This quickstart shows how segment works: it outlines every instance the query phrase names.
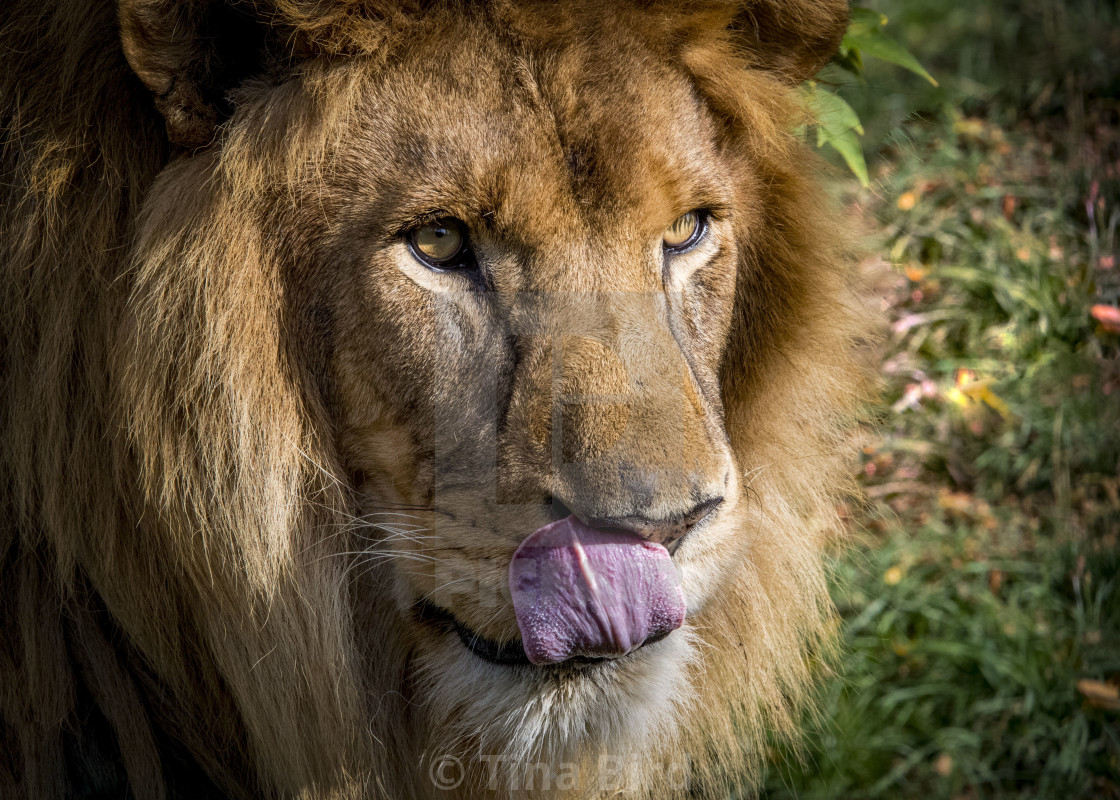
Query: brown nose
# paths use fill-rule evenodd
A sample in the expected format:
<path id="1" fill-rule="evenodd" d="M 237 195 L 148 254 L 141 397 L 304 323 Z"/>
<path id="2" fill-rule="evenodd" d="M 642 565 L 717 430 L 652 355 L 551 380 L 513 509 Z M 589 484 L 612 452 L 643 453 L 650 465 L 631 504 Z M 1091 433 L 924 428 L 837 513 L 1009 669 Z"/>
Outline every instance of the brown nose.
<path id="1" fill-rule="evenodd" d="M 656 542 L 670 549 L 692 528 L 714 511 L 723 501 L 724 497 L 715 497 L 702 502 L 683 514 L 670 516 L 665 518 L 655 518 L 639 515 L 632 515 L 617 517 L 603 517 L 584 520 L 588 525 L 598 528 L 614 528 L 633 532 L 648 541 Z"/>

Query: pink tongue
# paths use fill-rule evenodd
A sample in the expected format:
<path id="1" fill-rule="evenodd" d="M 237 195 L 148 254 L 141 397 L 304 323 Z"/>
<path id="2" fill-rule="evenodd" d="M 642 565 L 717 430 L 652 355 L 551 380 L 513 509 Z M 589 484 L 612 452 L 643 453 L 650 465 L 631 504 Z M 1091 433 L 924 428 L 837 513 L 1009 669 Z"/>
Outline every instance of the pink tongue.
<path id="1" fill-rule="evenodd" d="M 524 540 L 513 556 L 509 576 L 512 599 L 527 658 L 534 664 L 558 663 L 575 656 L 620 656 L 630 652 L 654 635 L 664 635 L 684 624 L 685 602 L 674 564 L 664 547 L 621 531 L 595 530 L 571 516 L 540 528 Z"/>

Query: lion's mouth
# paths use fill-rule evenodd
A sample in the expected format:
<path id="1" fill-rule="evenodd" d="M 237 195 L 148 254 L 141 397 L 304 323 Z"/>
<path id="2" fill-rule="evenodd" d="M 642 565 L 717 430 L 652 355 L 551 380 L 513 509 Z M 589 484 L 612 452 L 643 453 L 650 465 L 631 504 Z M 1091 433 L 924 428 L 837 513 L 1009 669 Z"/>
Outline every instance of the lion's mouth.
<path id="1" fill-rule="evenodd" d="M 504 666 L 524 666 L 539 669 L 548 668 L 532 664 L 525 652 L 522 642 L 518 640 L 500 642 L 483 636 L 461 622 L 449 611 L 425 600 L 420 600 L 414 607 L 414 613 L 420 622 L 430 624 L 446 630 L 454 630 L 462 643 L 471 653 L 485 661 Z M 576 655 L 562 662 L 570 666 L 578 666 L 616 660 L 606 656 L 596 656 Z M 663 631 L 651 635 L 635 650 L 666 638 L 671 631 Z"/>
<path id="2" fill-rule="evenodd" d="M 572 514 L 538 529 L 523 540 L 514 553 L 508 571 L 510 595 L 521 639 L 501 642 L 483 636 L 460 621 L 450 610 L 421 599 L 414 607 L 418 621 L 435 624 L 454 631 L 467 649 L 483 660 L 506 666 L 578 665 L 625 657 L 649 643 L 663 638 L 684 623 L 686 606 L 676 567 L 666 547 L 622 530 L 591 527 Z"/>

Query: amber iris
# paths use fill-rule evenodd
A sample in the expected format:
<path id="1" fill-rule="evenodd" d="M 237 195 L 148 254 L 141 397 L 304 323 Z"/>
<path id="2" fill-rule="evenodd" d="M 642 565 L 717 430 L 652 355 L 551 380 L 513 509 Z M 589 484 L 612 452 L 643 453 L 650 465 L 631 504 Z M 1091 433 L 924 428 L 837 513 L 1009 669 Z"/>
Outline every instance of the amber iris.
<path id="1" fill-rule="evenodd" d="M 442 218 L 419 226 L 410 232 L 408 238 L 413 254 L 423 263 L 432 267 L 446 269 L 462 266 L 467 250 L 467 235 L 464 223 L 454 218 Z"/>
<path id="2" fill-rule="evenodd" d="M 703 219 L 698 211 L 689 211 L 676 219 L 666 230 L 663 235 L 663 244 L 667 251 L 674 252 L 682 252 L 689 249 L 695 245 L 703 235 L 704 231 Z"/>

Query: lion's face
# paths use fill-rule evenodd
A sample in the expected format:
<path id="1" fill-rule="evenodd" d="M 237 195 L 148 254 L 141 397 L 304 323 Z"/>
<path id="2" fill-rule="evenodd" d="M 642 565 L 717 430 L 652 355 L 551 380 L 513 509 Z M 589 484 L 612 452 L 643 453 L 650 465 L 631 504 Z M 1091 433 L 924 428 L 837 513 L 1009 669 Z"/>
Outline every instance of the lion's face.
<path id="1" fill-rule="evenodd" d="M 435 683 L 468 677 L 479 687 L 541 686 L 594 679 L 602 693 L 606 673 L 634 674 L 647 681 L 683 666 L 685 632 L 588 669 L 493 664 L 493 646 L 520 639 L 506 578 L 514 549 L 536 529 L 569 513 L 595 528 L 620 528 L 672 551 L 690 612 L 699 611 L 736 563 L 737 514 L 742 488 L 723 422 L 719 373 L 729 334 L 738 256 L 737 223 L 752 214 L 751 185 L 720 146 L 718 126 L 684 73 L 635 40 L 582 50 L 560 49 L 534 62 L 482 29 L 435 28 L 389 67 L 341 66 L 363 84 L 362 99 L 331 157 L 334 165 L 301 203 L 307 216 L 303 280 L 316 287 L 315 311 L 331 334 L 326 374 L 343 462 L 361 496 L 361 544 L 372 562 L 383 562 L 412 645 Z"/>
<path id="2" fill-rule="evenodd" d="M 792 90 L 832 54 L 847 24 L 843 0 L 704 0 L 694 3 L 495 0 L 486 3 L 331 0 L 237 3 L 118 0 L 124 58 L 152 97 L 134 101 L 151 143 L 145 162 L 126 143 L 104 151 L 109 176 L 119 161 L 137 161 L 119 249 L 87 243 L 73 250 L 121 260 L 87 289 L 103 292 L 104 357 L 56 358 L 100 370 L 105 434 L 118 461 L 104 509 L 86 515 L 104 543 L 78 559 L 113 619 L 157 676 L 151 694 L 172 696 L 171 736 L 223 724 L 221 736 L 183 739 L 208 774 L 294 796 L 310 787 L 368 783 L 391 796 L 423 796 L 432 786 L 415 771 L 443 752 L 473 759 L 463 797 L 489 781 L 479 755 L 505 756 L 505 763 L 584 761 L 598 751 L 694 757 L 709 775 L 749 769 L 771 730 L 790 730 L 829 605 L 818 546 L 834 515 L 851 409 L 864 391 L 851 349 L 863 329 L 823 204 L 792 128 L 800 118 Z M 228 766 L 221 742 L 245 741 L 244 763 Z"/>

